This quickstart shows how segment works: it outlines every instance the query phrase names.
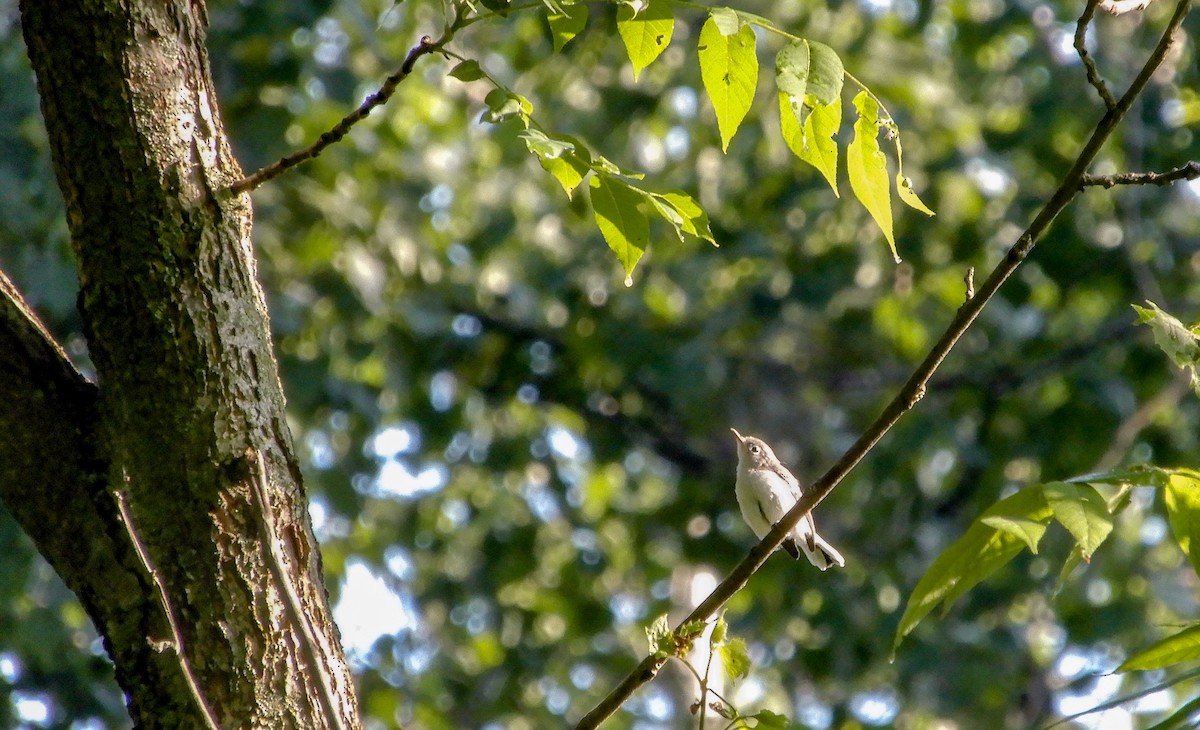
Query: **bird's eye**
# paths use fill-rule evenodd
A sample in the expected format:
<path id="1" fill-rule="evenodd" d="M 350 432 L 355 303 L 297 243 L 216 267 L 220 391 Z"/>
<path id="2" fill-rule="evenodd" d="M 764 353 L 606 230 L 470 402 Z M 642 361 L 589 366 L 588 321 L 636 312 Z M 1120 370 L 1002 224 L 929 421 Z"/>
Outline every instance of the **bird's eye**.
<path id="1" fill-rule="evenodd" d="M 753 444 L 750 448 L 751 453 L 757 454 L 760 450 L 758 446 Z"/>

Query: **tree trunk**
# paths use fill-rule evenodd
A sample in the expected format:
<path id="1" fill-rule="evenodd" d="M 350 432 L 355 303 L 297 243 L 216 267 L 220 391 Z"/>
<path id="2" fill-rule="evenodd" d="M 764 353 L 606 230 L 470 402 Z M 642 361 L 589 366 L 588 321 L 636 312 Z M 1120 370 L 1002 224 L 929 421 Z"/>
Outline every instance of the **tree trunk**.
<path id="1" fill-rule="evenodd" d="M 0 276 L 0 427 L 14 438 L 0 439 L 0 496 L 88 611 L 108 648 L 135 722 L 139 727 L 307 728 L 360 726 L 355 695 L 329 607 L 284 409 L 263 295 L 255 277 L 249 199 L 221 193 L 241 173 L 222 130 L 204 44 L 205 8 L 201 0 L 22 0 L 21 15 L 80 272 L 79 304 L 99 387 L 81 377 Z"/>

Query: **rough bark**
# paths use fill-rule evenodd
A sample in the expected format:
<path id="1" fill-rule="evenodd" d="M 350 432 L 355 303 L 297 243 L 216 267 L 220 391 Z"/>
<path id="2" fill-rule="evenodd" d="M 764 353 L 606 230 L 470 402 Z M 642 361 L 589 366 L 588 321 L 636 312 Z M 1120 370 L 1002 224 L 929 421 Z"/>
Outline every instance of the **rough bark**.
<path id="1" fill-rule="evenodd" d="M 0 426 L 30 423 L 19 443 L 0 445 L 0 495 L 89 612 L 110 649 L 135 722 L 141 727 L 304 728 L 359 726 L 353 688 L 332 620 L 290 437 L 262 292 L 255 278 L 248 197 L 217 194 L 241 175 L 222 129 L 204 47 L 204 6 L 195 0 L 23 0 L 21 14 L 80 273 L 80 309 L 99 388 L 79 377 L 7 286 L 0 335 L 17 346 L 0 348 L 6 390 L 21 394 L 1 408 Z M 40 458 L 55 462 L 40 474 L 25 467 Z M 117 495 L 128 509 L 128 526 L 117 511 Z"/>

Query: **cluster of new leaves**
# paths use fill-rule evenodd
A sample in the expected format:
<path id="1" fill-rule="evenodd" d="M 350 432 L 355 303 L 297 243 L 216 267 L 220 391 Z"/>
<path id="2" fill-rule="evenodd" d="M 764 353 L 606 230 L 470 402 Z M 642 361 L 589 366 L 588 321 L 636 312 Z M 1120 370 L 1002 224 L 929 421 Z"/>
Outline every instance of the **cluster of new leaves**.
<path id="1" fill-rule="evenodd" d="M 744 639 L 729 636 L 727 623 L 723 614 L 716 619 L 709 634 L 706 664 L 702 673 L 687 658 L 696 640 L 702 637 L 707 624 L 699 621 L 685 623 L 677 634 L 672 632 L 665 613 L 646 628 L 651 654 L 659 658 L 669 657 L 680 661 L 700 685 L 701 695 L 691 706 L 692 714 L 700 714 L 700 726 L 704 728 L 704 717 L 710 709 L 728 722 L 723 726 L 731 730 L 767 729 L 780 730 L 797 730 L 802 727 L 783 715 L 767 710 L 748 715 L 744 714 L 710 685 L 711 665 L 714 655 L 719 658 L 724 676 L 733 683 L 749 674 L 752 664 Z"/>
<path id="2" fill-rule="evenodd" d="M 1138 316 L 1138 323 L 1149 325 L 1153 331 L 1156 344 L 1170 359 L 1174 364 L 1188 374 L 1192 388 L 1200 396 L 1200 374 L 1197 370 L 1200 365 L 1200 324 L 1188 327 L 1175 317 L 1164 311 L 1152 302 L 1147 301 L 1148 307 L 1132 305 Z"/>
<path id="3" fill-rule="evenodd" d="M 842 119 L 842 83 L 848 77 L 863 89 L 852 99 L 857 116 L 845 155 L 850 188 L 881 229 L 896 260 L 900 261 L 894 236 L 887 160 L 877 141 L 881 129 L 894 141 L 898 168 L 894 183 L 902 202 L 930 216 L 934 213 L 919 199 L 903 172 L 899 129 L 873 93 L 845 71 L 841 59 L 830 46 L 790 34 L 760 16 L 724 7 L 711 8 L 698 36 L 697 53 L 703 86 L 715 112 L 722 150 L 728 153 L 730 142 L 750 111 L 757 89 L 759 69 L 756 27 L 786 39 L 774 60 L 781 133 L 790 151 L 821 173 L 837 196 L 838 136 Z M 577 137 L 547 133 L 532 121 L 532 104 L 485 73 L 474 60 L 463 60 L 451 73 L 465 82 L 486 78 L 496 87 L 486 100 L 489 109 L 483 119 L 493 122 L 516 116 L 521 122 L 527 146 L 570 196 L 590 173 L 589 191 L 596 224 L 610 248 L 615 252 L 628 277 L 649 244 L 651 216 L 667 221 L 681 241 L 685 233 L 715 244 L 705 213 L 692 197 L 682 192 L 654 193 L 632 183 L 643 175 L 622 170 L 601 155 L 593 155 Z M 635 80 L 671 43 L 675 23 L 672 0 L 636 0 L 620 4 L 616 24 L 632 65 Z M 586 4 L 547 4 L 547 19 L 556 50 L 560 50 L 586 27 L 588 13 Z"/>

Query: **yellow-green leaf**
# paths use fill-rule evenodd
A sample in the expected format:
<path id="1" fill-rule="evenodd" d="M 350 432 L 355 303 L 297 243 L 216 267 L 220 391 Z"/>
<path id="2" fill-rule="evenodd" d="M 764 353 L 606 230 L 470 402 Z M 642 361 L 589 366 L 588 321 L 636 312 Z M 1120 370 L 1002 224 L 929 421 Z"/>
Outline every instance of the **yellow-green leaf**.
<path id="1" fill-rule="evenodd" d="M 591 199 L 596 223 L 608 245 L 616 254 L 627 275 L 631 274 L 649 242 L 649 221 L 638 205 L 643 199 L 643 194 L 622 181 L 607 175 L 598 174 L 590 179 Z"/>
<path id="2" fill-rule="evenodd" d="M 1088 562 L 1097 547 L 1105 540 L 1112 530 L 1112 518 L 1107 509 L 1106 503 L 1093 486 L 1082 484 L 1075 484 L 1064 482 L 1050 482 L 1042 486 L 1043 492 L 1056 520 L 1062 524 L 1075 539 L 1083 559 Z"/>
<path id="3" fill-rule="evenodd" d="M 899 171 L 896 176 L 896 187 L 900 200 L 910 207 L 923 213 L 929 216 L 935 215 L 933 211 L 926 206 L 913 189 L 911 181 Z"/>
<path id="4" fill-rule="evenodd" d="M 576 4 L 563 4 L 559 6 L 560 12 L 550 12 L 547 19 L 551 32 L 553 44 L 556 52 L 561 51 L 565 46 L 569 42 L 581 32 L 586 25 L 588 17 L 588 9 L 586 4 L 578 3 Z"/>
<path id="5" fill-rule="evenodd" d="M 717 245 L 712 235 L 707 215 L 693 198 L 683 193 L 674 192 L 663 194 L 650 193 L 647 197 L 661 217 L 673 226 L 678 237 L 682 242 L 684 232 Z"/>
<path id="6" fill-rule="evenodd" d="M 747 674 L 750 667 L 750 661 L 744 639 L 736 638 L 718 647 L 718 652 L 727 676 L 731 679 L 736 679 Z"/>
<path id="7" fill-rule="evenodd" d="M 587 165 L 583 163 L 573 154 L 567 154 L 554 158 L 538 157 L 540 165 L 555 178 L 564 190 L 565 194 L 569 197 L 582 181 L 589 169 Z"/>
<path id="8" fill-rule="evenodd" d="M 670 5 L 660 0 L 645 3 L 638 10 L 630 3 L 622 4 L 618 10 L 617 19 L 618 31 L 625 45 L 633 67 L 635 81 L 643 69 L 656 59 L 668 46 L 672 37 L 674 22 Z"/>
<path id="9" fill-rule="evenodd" d="M 1006 532 L 1022 540 L 1026 545 L 1032 554 L 1037 554 L 1037 547 L 1047 527 L 1045 523 L 1021 517 L 998 515 L 981 517 L 980 522 L 995 529 Z"/>
<path id="10" fill-rule="evenodd" d="M 900 262 L 893 234 L 893 225 L 890 201 L 890 183 L 885 157 L 878 146 L 878 104 L 867 92 L 863 91 L 855 97 L 854 104 L 859 114 L 854 126 L 854 137 L 847 150 L 847 162 L 848 174 L 852 190 L 883 232 L 896 262 Z"/>
<path id="11" fill-rule="evenodd" d="M 724 151 L 728 150 L 729 143 L 749 110 L 756 89 L 758 66 L 755 50 L 756 39 L 752 27 L 744 26 L 732 35 L 724 36 L 711 16 L 702 27 L 699 40 L 698 52 L 703 84 L 715 110 Z"/>
<path id="12" fill-rule="evenodd" d="M 1029 534 L 1020 534 L 1009 528 L 999 529 L 988 523 L 1002 517 L 1005 524 L 1034 523 L 1044 526 L 1053 516 L 1041 489 L 1031 488 L 1022 490 L 996 503 L 975 520 L 962 536 L 942 552 L 922 577 L 910 596 L 894 639 L 893 654 L 903 638 L 912 631 L 928 613 L 940 603 L 946 609 L 965 592 L 1011 560 L 1024 547 L 1039 542 L 1032 527 L 1025 528 Z"/>
<path id="13" fill-rule="evenodd" d="M 1170 526 L 1176 540 L 1198 574 L 1200 574 L 1200 472 L 1184 469 L 1180 469 L 1171 474 L 1167 482 L 1164 495 Z"/>
<path id="14" fill-rule="evenodd" d="M 841 99 L 827 105 L 818 105 L 805 115 L 803 128 L 796 123 L 795 100 L 782 93 L 779 100 L 780 109 L 781 133 L 789 148 L 799 159 L 815 167 L 825 178 L 830 185 L 835 195 L 839 195 L 837 184 L 837 170 L 838 150 L 835 138 L 841 123 Z"/>
<path id="15" fill-rule="evenodd" d="M 1200 659 L 1200 624 L 1195 624 L 1183 630 L 1163 639 L 1135 654 L 1116 668 L 1115 672 L 1120 672 L 1158 669 L 1178 663 Z"/>

